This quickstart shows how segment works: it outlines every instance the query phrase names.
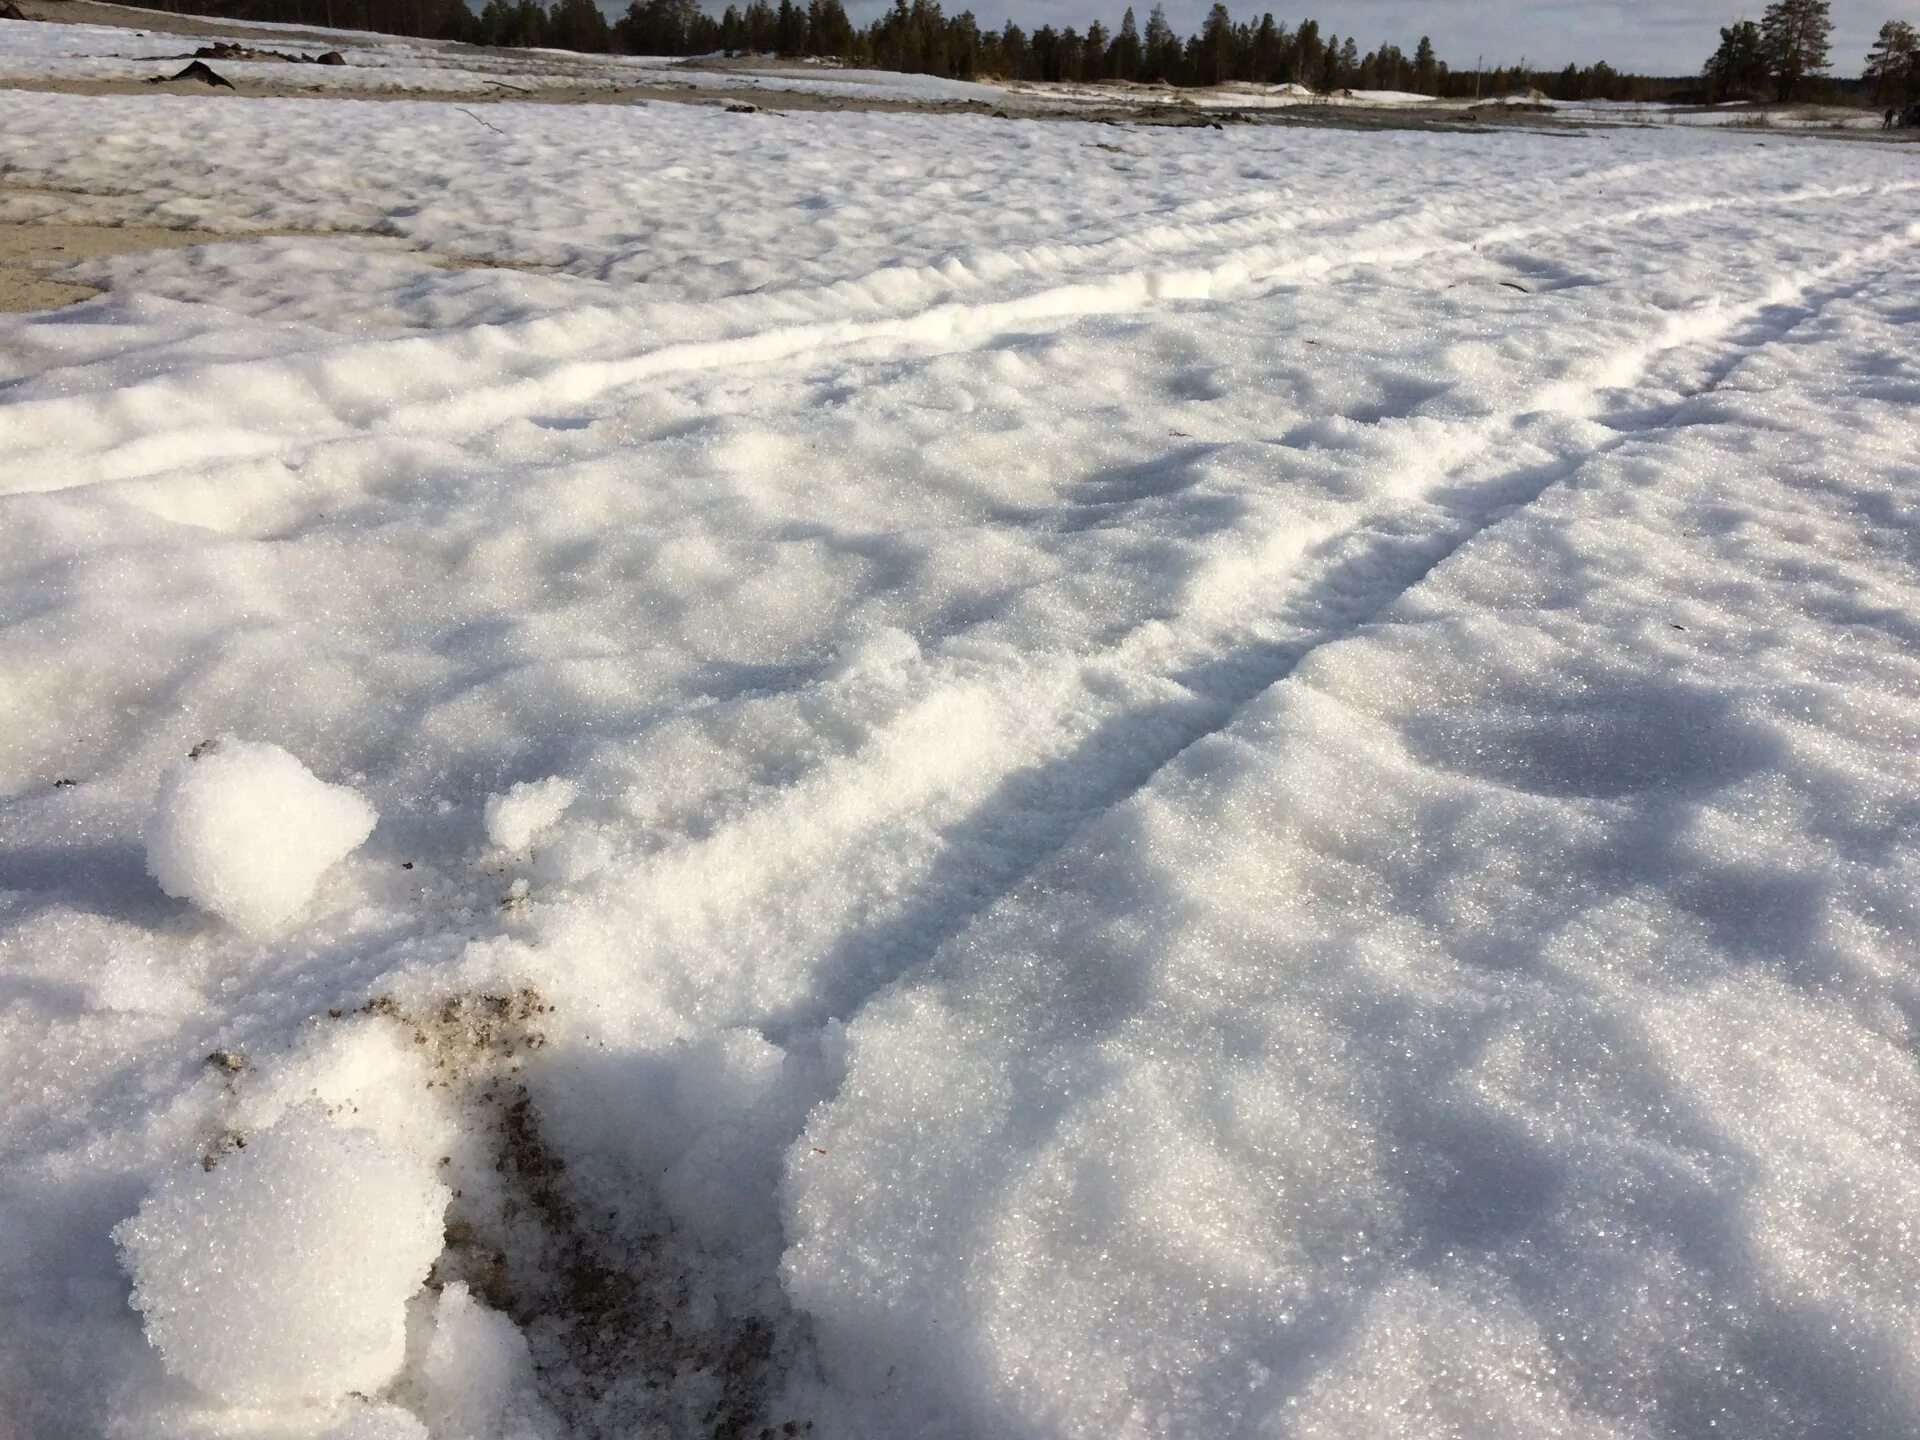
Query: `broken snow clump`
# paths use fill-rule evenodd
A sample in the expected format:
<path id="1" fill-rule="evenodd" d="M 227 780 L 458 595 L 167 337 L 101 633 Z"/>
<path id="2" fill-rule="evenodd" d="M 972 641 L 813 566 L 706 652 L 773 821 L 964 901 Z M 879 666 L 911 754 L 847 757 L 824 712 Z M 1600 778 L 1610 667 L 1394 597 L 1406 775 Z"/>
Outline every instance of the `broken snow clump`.
<path id="1" fill-rule="evenodd" d="M 274 745 L 227 739 L 200 748 L 163 774 L 146 836 L 148 870 L 165 891 L 254 934 L 275 930 L 306 906 L 323 874 L 359 846 L 372 831 L 378 816 L 370 804 L 351 789 L 319 780 L 294 756 Z"/>
<path id="2" fill-rule="evenodd" d="M 489 840 L 497 848 L 507 851 L 524 851 L 538 838 L 558 822 L 578 797 L 578 786 L 563 777 L 552 777 L 541 781 L 515 784 L 505 794 L 489 797 L 485 807 L 485 822 Z"/>
<path id="3" fill-rule="evenodd" d="M 431 1310 L 432 1333 L 416 1366 L 409 1369 L 409 1399 L 433 1436 L 468 1440 L 531 1440 L 547 1427 L 539 1423 L 547 1414 L 533 1394 L 533 1369 L 528 1341 L 508 1317 L 474 1300 L 466 1284 L 457 1281 L 447 1284 L 436 1297 L 422 1297 Z"/>
<path id="4" fill-rule="evenodd" d="M 218 1401 L 251 1405 L 335 1401 L 351 1392 L 373 1394 L 395 1378 L 405 1361 L 407 1300 L 421 1287 L 443 1242 L 442 1216 L 450 1193 L 417 1158 L 363 1129 L 340 1126 L 311 1107 L 295 1113 L 208 1171 L 196 1166 L 167 1175 L 115 1235 L 134 1280 L 132 1300 L 167 1368 Z"/>

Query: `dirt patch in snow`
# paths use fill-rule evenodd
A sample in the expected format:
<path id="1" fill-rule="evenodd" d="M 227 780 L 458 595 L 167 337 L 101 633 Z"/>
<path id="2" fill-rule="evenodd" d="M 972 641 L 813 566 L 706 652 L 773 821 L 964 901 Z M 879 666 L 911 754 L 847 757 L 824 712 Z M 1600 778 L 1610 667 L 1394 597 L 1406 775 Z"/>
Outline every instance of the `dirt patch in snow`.
<path id="1" fill-rule="evenodd" d="M 62 272 L 81 262 L 121 254 L 202 244 L 227 238 L 212 232 L 147 226 L 109 226 L 96 224 L 0 222 L 0 314 L 50 309 L 90 298 L 99 292 L 92 286 L 64 277 Z"/>
<path id="2" fill-rule="evenodd" d="M 74 277 L 70 271 L 86 262 L 114 256 L 202 245 L 311 234 L 313 239 L 392 239 L 347 230 L 323 233 L 278 229 L 229 233 L 208 229 L 68 220 L 51 217 L 0 220 L 0 314 L 45 311 L 84 301 L 101 293 L 100 288 Z M 443 269 L 503 268 L 536 271 L 547 268 L 481 258 L 425 254 L 420 257 Z M 0 204 L 12 196 L 57 201 L 65 192 L 51 188 L 0 185 Z"/>

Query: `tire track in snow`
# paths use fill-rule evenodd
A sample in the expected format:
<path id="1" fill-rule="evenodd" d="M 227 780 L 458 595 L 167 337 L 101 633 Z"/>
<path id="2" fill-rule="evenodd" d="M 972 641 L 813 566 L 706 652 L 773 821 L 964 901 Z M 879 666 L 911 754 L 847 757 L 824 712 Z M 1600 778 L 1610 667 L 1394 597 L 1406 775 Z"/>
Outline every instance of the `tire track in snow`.
<path id="1" fill-rule="evenodd" d="M 1207 266 L 1152 271 L 1133 269 L 1097 280 L 1052 287 L 1017 297 L 976 303 L 947 302 L 899 316 L 830 319 L 721 339 L 665 346 L 625 360 L 573 362 L 502 386 L 397 409 L 389 419 L 397 429 L 439 434 L 466 431 L 502 415 L 523 416 L 577 408 L 614 389 L 687 373 L 772 363 L 876 344 L 923 353 L 975 348 L 1036 324 L 1139 313 L 1165 303 L 1229 299 L 1286 284 L 1315 280 L 1360 266 L 1400 267 L 1482 248 L 1559 237 L 1592 227 L 1621 228 L 1735 207 L 1788 206 L 1920 190 L 1920 182 L 1809 188 L 1768 196 L 1662 202 L 1572 224 L 1498 226 L 1462 239 L 1419 238 L 1395 244 L 1383 236 L 1349 248 L 1301 256 L 1285 242 L 1234 249 Z M 1382 221 L 1371 229 L 1395 231 L 1396 222 Z"/>
<path id="2" fill-rule="evenodd" d="M 887 353 L 938 353 L 980 346 L 1021 329 L 1146 311 L 1165 303 L 1225 299 L 1329 276 L 1358 266 L 1402 267 L 1481 248 L 1560 237 L 1597 226 L 1617 228 L 1737 207 L 1789 206 L 1920 191 L 1920 181 L 1805 188 L 1769 196 L 1661 202 L 1571 224 L 1498 226 L 1463 238 L 1399 238 L 1409 219 L 1377 221 L 1365 242 L 1303 255 L 1284 239 L 1236 249 L 1198 268 L 1136 269 L 996 300 L 947 302 L 898 314 L 805 321 L 718 338 L 675 342 L 625 358 L 580 360 L 526 354 L 525 337 L 490 326 L 459 333 L 351 343 L 276 363 L 208 364 L 111 393 L 21 401 L 9 410 L 15 442 L 0 454 L 16 471 L 15 493 L 161 476 L 182 465 L 296 454 L 370 430 L 399 435 L 462 436 L 532 415 L 571 412 L 615 390 L 691 373 L 779 363 L 863 347 Z M 554 316 L 515 327 L 532 334 L 555 331 Z M 592 335 L 575 343 L 576 350 L 599 343 L 602 325 L 582 325 Z M 532 368 L 500 381 L 499 372 L 532 361 Z"/>
<path id="3" fill-rule="evenodd" d="M 1222 729 L 1314 652 L 1377 620 L 1447 558 L 1604 454 L 1662 432 L 1669 423 L 1587 437 L 1546 463 L 1511 467 L 1499 458 L 1544 418 L 1603 426 L 1610 394 L 1639 385 L 1660 360 L 1696 350 L 1711 356 L 1706 379 L 1674 412 L 1723 384 L 1745 359 L 1789 333 L 1770 317 L 1784 307 L 1820 309 L 1871 282 L 1847 280 L 1920 238 L 1920 226 L 1777 285 L 1752 302 L 1675 316 L 1654 339 L 1603 356 L 1499 416 L 1459 424 L 1420 491 L 1338 530 L 1276 534 L 1256 573 L 1278 579 L 1243 591 L 1237 603 L 1147 621 L 1101 652 L 1012 659 L 987 673 L 956 667 L 871 737 L 859 752 L 803 778 L 707 839 L 658 855 L 623 885 L 619 901 L 563 922 L 549 949 L 703 958 L 697 974 L 663 978 L 660 1001 L 715 1026 L 748 1025 L 782 1043 L 855 1013 L 882 988 L 925 965 L 943 944 L 1064 847 L 1087 821 L 1127 799 L 1188 747 Z"/>
<path id="4" fill-rule="evenodd" d="M 1529 403 L 1467 426 L 1453 463 L 1437 467 L 1424 504 L 1409 501 L 1320 540 L 1295 571 L 1223 624 L 1208 616 L 1182 634 L 1182 618 L 1141 626 L 1100 657 L 1045 657 L 1038 669 L 1013 665 L 993 683 L 958 698 L 938 689 L 849 760 L 807 777 L 710 839 L 669 854 L 620 885 L 621 902 L 545 930 L 523 958 L 583 999 L 598 987 L 593 973 L 576 974 L 585 955 L 620 955 L 631 1005 L 635 974 L 668 969 L 682 940 L 701 964 L 661 992 L 698 1036 L 746 1025 L 808 1062 L 827 1045 L 826 1021 L 855 1016 L 880 995 L 932 972 L 947 945 L 1066 848 L 1091 820 L 1132 798 L 1189 747 L 1223 730 L 1309 656 L 1378 620 L 1445 560 L 1601 456 L 1686 422 L 1687 405 L 1715 392 L 1748 360 L 1830 306 L 1871 286 L 1867 270 L 1920 232 L 1919 224 L 1902 236 L 1781 284 L 1755 302 L 1675 319 L 1659 337 L 1591 363 L 1582 376 L 1537 391 Z M 1666 419 L 1637 430 L 1588 437 L 1546 466 L 1514 467 L 1500 456 L 1543 411 L 1603 425 L 1616 391 L 1644 386 L 1660 361 L 1690 352 L 1707 359 L 1703 377 Z M 648 1055 L 651 1075 L 673 1074 L 684 1058 L 645 1016 L 624 1028 L 620 1017 L 575 1000 L 561 1005 L 615 1055 L 628 1048 Z M 740 1292 L 774 1297 L 764 1315 L 783 1335 L 796 1321 L 779 1283 L 778 1262 L 743 1254 L 714 1259 Z M 1161 665 L 1161 692 L 1147 704 L 1106 701 L 1099 677 L 1151 662 Z M 780 1175 L 815 1106 L 797 1120 L 772 1126 L 749 1141 L 770 1174 Z M 1053 732 L 1054 752 L 1008 769 L 997 747 L 1002 736 Z M 984 795 L 965 791 L 982 767 L 1002 766 Z M 955 720 L 969 722 L 969 741 L 940 748 Z M 740 957 L 736 974 L 711 974 L 713 957 Z M 874 872 L 905 885 L 858 888 Z"/>

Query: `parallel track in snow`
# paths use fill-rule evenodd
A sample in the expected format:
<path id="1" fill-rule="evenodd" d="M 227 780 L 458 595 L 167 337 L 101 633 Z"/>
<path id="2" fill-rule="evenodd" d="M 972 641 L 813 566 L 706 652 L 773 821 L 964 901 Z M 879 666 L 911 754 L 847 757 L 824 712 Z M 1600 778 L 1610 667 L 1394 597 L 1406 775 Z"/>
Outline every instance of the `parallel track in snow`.
<path id="1" fill-rule="evenodd" d="M 701 949 L 739 956 L 736 974 L 702 973 L 707 1014 L 717 1023 L 752 1025 L 780 1042 L 855 1012 L 878 990 L 910 974 L 990 906 L 1068 844 L 1087 822 L 1129 798 L 1190 746 L 1229 727 L 1250 702 L 1285 680 L 1306 657 L 1382 619 L 1440 563 L 1609 452 L 1656 441 L 1751 357 L 1821 310 L 1873 283 L 1874 270 L 1912 243 L 1912 230 L 1781 282 L 1755 301 L 1677 318 L 1654 339 L 1594 358 L 1577 377 L 1541 388 L 1502 415 L 1455 423 L 1419 490 L 1329 533 L 1293 535 L 1271 559 L 1271 576 L 1230 609 L 1158 616 L 1097 651 L 1044 655 L 984 676 L 970 667 L 954 676 L 965 724 L 982 735 L 1019 737 L 1003 751 L 1024 757 L 981 786 L 998 759 L 994 744 L 959 745 L 943 764 L 937 732 L 953 716 L 940 689 L 848 757 L 779 792 L 709 838 L 666 852 L 640 869 L 615 910 L 580 923 L 603 935 L 630 934 L 637 952 L 669 954 L 692 937 L 675 917 L 694 916 Z M 1658 363 L 1690 357 L 1707 379 L 1673 402 L 1659 391 L 1667 417 L 1645 428 L 1612 429 L 1607 417 L 1646 406 L 1637 389 Z M 1543 415 L 1577 423 L 1583 434 L 1549 462 L 1510 466 L 1502 458 Z M 879 870 L 908 880 L 890 897 L 844 892 L 846 876 Z M 1142 703 L 1138 684 L 1116 699 L 1109 676 L 1156 675 L 1163 685 Z M 801 998 L 773 977 L 798 964 L 813 980 Z M 792 920 L 786 933 L 768 936 L 764 916 L 783 907 Z M 724 937 L 732 915 L 755 917 L 732 945 Z"/>
<path id="2" fill-rule="evenodd" d="M 1009 333 L 1100 317 L 1138 314 L 1166 304 L 1231 299 L 1367 267 L 1395 269 L 1465 255 L 1483 247 L 1537 242 L 1598 228 L 1621 229 L 1738 206 L 1765 209 L 1894 196 L 1920 190 L 1920 182 L 1802 188 L 1773 195 L 1660 202 L 1568 224 L 1498 226 L 1449 234 L 1420 233 L 1421 210 L 1372 215 L 1358 230 L 1318 249 L 1301 247 L 1289 215 L 1247 216 L 1192 227 L 1208 241 L 1254 229 L 1281 235 L 1252 244 L 1228 242 L 1215 254 L 1189 251 L 1187 264 L 1136 268 L 977 301 L 958 297 L 1014 277 L 1058 280 L 1082 267 L 1081 258 L 1033 260 L 1049 251 L 1010 252 L 960 271 L 934 266 L 804 291 L 751 298 L 736 321 L 731 301 L 704 307 L 726 333 L 613 357 L 570 358 L 565 351 L 600 350 L 641 324 L 641 313 L 615 311 L 574 317 L 585 338 L 553 346 L 557 322 L 330 345 L 278 361 L 204 365 L 120 388 L 106 407 L 87 394 L 20 401 L 10 407 L 11 442 L 0 449 L 18 492 L 158 477 L 178 466 L 271 456 L 290 461 L 330 443 L 366 434 L 460 436 L 516 418 L 578 410 L 621 390 L 703 372 L 810 360 L 827 353 L 931 354 L 976 348 Z M 1136 252 L 1140 237 L 1122 237 L 1077 249 L 1093 261 Z M 1151 227 L 1153 255 L 1171 256 L 1187 226 Z M 812 318 L 760 328 L 738 324 L 770 309 L 805 312 Z M 1329 226 L 1347 225 L 1357 212 L 1324 216 Z M 872 290 L 891 291 L 875 311 Z"/>

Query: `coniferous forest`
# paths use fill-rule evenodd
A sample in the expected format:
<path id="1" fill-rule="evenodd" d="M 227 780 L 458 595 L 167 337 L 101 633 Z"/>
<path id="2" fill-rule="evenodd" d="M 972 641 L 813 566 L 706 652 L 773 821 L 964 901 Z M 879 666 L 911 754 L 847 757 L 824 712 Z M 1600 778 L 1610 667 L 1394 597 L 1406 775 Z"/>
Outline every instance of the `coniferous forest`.
<path id="1" fill-rule="evenodd" d="M 1829 85 L 1818 67 L 1792 70 L 1783 88 L 1763 49 L 1763 24 L 1745 22 L 1722 32 L 1722 44 L 1701 73 L 1663 77 L 1623 73 L 1604 61 L 1545 72 L 1520 63 L 1483 68 L 1449 67 L 1424 35 L 1408 51 L 1391 43 L 1363 52 L 1351 35 L 1342 37 L 1310 18 L 1291 26 L 1266 13 L 1255 19 L 1235 19 L 1224 3 L 1214 4 L 1197 32 L 1181 37 L 1155 3 L 1142 23 L 1131 6 L 1113 28 L 1096 18 L 1084 28 L 982 27 L 968 9 L 949 16 L 937 0 L 894 0 L 890 9 L 866 26 L 855 25 L 840 0 L 737 0 L 716 17 L 695 0 L 630 0 L 624 14 L 611 22 L 593 0 L 488 0 L 477 13 L 463 0 L 159 0 L 157 8 L 256 20 L 355 28 L 503 47 L 545 47 L 585 52 L 685 56 L 723 53 L 830 59 L 854 66 L 955 78 L 1083 82 L 1124 81 L 1192 87 L 1239 82 L 1300 85 L 1314 91 L 1393 90 L 1445 98 L 1488 97 L 1533 90 L 1555 100 L 1698 100 L 1808 98 Z M 1766 12 L 1813 10 L 1823 22 L 1827 0 L 1777 0 Z"/>

